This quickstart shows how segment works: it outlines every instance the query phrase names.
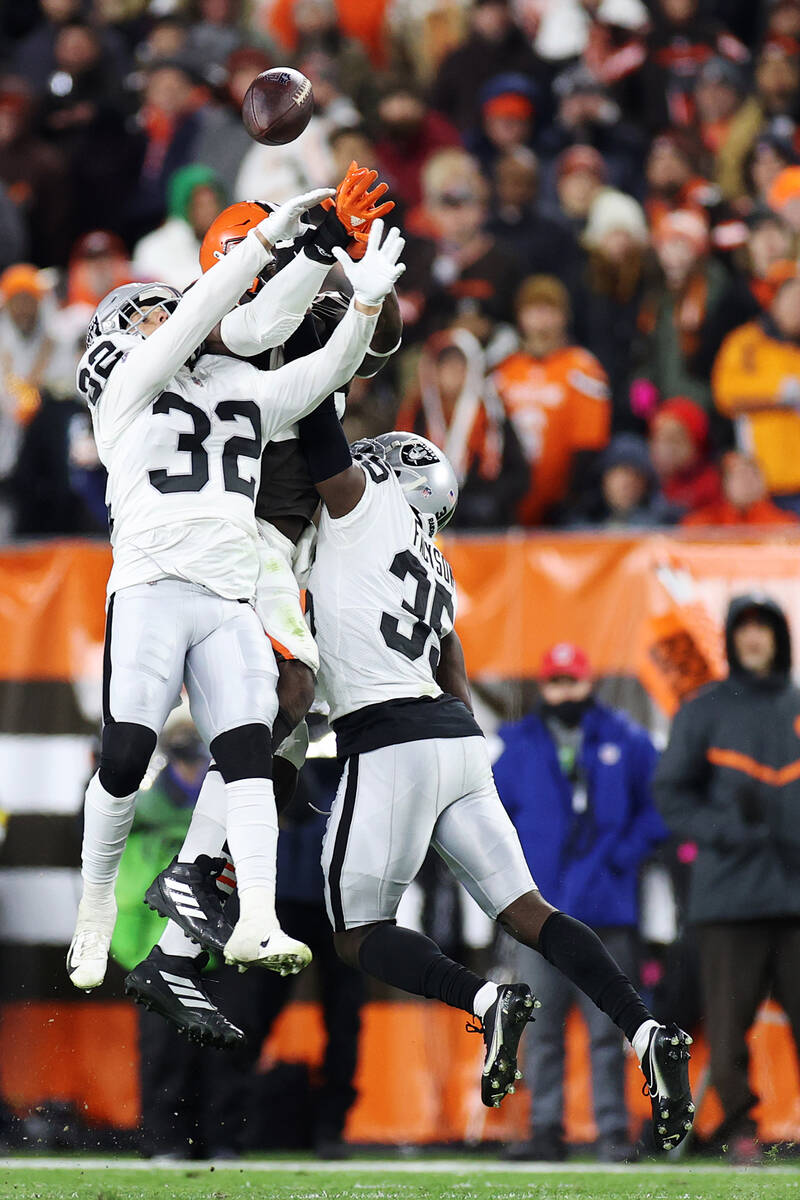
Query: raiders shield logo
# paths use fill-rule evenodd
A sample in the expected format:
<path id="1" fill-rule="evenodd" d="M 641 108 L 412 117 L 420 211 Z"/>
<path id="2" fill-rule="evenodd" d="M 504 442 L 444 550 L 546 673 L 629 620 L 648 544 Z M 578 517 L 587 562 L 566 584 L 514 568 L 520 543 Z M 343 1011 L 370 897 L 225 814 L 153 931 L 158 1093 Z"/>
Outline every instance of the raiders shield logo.
<path id="1" fill-rule="evenodd" d="M 413 467 L 422 467 L 436 464 L 439 460 L 423 443 L 417 442 L 411 442 L 402 446 L 400 453 L 400 460 L 405 465 Z"/>

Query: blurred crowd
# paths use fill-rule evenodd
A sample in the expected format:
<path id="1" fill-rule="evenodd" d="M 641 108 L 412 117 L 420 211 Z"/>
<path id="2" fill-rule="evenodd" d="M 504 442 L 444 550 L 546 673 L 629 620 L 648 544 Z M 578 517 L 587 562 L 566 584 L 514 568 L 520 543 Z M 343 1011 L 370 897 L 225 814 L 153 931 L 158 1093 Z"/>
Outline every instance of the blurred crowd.
<path id="1" fill-rule="evenodd" d="M 403 350 L 377 378 L 351 386 L 348 421 L 353 437 L 400 427 L 419 430 L 448 451 L 462 485 L 455 523 L 468 528 L 636 529 L 668 525 L 791 525 L 800 514 L 800 0 L 259 0 L 16 0 L 0 15 L 0 537 L 100 531 L 104 526 L 104 483 L 86 414 L 75 401 L 73 374 L 89 313 L 107 290 L 131 279 L 158 278 L 182 288 L 196 278 L 198 245 L 214 216 L 233 199 L 280 201 L 309 187 L 336 183 L 352 160 L 376 167 L 389 184 L 408 241 L 399 295 L 405 326 Z M 257 72 L 289 62 L 312 80 L 316 112 L 301 137 L 286 147 L 265 148 L 249 140 L 238 116 L 243 95 Z"/>

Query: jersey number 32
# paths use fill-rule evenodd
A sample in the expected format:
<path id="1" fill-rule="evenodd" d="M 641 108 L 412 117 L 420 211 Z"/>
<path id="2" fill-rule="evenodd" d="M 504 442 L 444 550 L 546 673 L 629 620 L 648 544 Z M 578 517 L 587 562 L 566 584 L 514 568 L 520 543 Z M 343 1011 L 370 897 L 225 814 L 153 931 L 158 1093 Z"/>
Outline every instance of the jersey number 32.
<path id="1" fill-rule="evenodd" d="M 184 472 L 170 472 L 163 468 L 151 470 L 148 474 L 151 485 L 162 493 L 200 492 L 209 481 L 209 456 L 204 444 L 211 434 L 211 421 L 206 412 L 182 397 L 166 391 L 153 403 L 153 414 L 168 414 L 173 411 L 183 412 L 192 419 L 193 430 L 178 433 L 177 452 L 189 454 L 189 470 Z M 259 462 L 261 455 L 261 417 L 258 405 L 252 400 L 226 400 L 217 404 L 213 414 L 224 422 L 241 417 L 251 424 L 254 437 L 234 436 L 225 441 L 222 451 L 223 480 L 225 491 L 238 493 L 254 499 L 257 478 L 246 478 L 239 474 L 239 457 L 248 458 Z"/>

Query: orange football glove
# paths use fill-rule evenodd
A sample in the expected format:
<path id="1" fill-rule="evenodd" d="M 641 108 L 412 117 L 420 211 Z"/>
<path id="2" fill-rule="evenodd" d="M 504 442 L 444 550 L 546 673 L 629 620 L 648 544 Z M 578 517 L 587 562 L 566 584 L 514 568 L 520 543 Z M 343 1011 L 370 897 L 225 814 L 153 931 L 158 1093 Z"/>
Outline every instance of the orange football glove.
<path id="1" fill-rule="evenodd" d="M 378 177 L 378 171 L 361 168 L 353 161 L 336 191 L 335 206 L 337 217 L 356 243 L 350 250 L 351 257 L 360 258 L 364 252 L 372 223 L 377 218 L 386 216 L 395 206 L 393 201 L 378 202 L 388 190 L 388 185 L 383 182 L 372 188 Z M 324 206 L 329 209 L 333 202 L 324 200 Z"/>

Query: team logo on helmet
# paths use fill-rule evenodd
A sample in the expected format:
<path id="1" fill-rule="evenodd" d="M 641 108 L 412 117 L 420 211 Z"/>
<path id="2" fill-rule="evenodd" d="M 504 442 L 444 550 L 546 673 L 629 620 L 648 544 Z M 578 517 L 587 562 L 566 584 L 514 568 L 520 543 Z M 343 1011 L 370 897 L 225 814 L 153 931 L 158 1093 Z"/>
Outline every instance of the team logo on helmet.
<path id="1" fill-rule="evenodd" d="M 94 340 L 99 337 L 101 332 L 99 320 L 97 313 L 95 313 L 90 321 L 87 332 L 86 341 L 87 347 L 91 346 Z"/>
<path id="2" fill-rule="evenodd" d="M 402 463 L 408 466 L 419 467 L 434 465 L 440 460 L 427 446 L 420 442 L 411 442 L 401 446 L 399 458 Z"/>

